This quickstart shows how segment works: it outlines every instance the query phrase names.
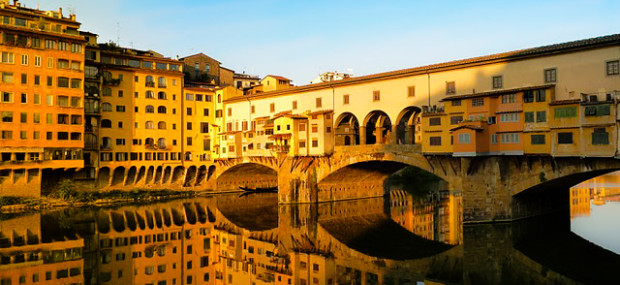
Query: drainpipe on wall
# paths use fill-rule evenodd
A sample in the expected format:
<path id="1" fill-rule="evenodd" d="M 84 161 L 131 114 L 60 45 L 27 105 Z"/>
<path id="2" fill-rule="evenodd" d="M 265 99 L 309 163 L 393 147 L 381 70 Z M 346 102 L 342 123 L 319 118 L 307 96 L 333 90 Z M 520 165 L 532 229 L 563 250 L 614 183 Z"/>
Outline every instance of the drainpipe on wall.
<path id="1" fill-rule="evenodd" d="M 430 83 L 430 73 L 427 72 L 427 83 L 428 99 L 428 105 L 430 109 L 431 104 L 431 100 Z"/>

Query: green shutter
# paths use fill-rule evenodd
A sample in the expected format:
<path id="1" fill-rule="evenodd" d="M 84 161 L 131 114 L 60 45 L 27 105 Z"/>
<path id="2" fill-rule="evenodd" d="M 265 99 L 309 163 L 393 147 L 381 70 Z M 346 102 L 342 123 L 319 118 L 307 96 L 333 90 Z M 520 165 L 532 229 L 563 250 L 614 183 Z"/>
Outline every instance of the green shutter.
<path id="1" fill-rule="evenodd" d="M 525 112 L 524 115 L 524 120 L 526 123 L 530 123 L 534 122 L 534 112 Z"/>

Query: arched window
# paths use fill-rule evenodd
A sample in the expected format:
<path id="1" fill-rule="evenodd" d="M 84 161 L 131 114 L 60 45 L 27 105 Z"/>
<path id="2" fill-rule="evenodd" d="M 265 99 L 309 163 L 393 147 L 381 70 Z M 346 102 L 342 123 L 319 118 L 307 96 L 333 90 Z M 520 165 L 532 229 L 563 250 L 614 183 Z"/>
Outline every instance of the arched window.
<path id="1" fill-rule="evenodd" d="M 219 93 L 217 96 L 217 103 L 221 103 L 221 96 Z"/>
<path id="2" fill-rule="evenodd" d="M 111 112 L 112 110 L 112 105 L 109 103 L 103 103 L 102 106 L 102 111 L 105 112 Z"/>
<path id="3" fill-rule="evenodd" d="M 101 127 L 104 128 L 111 128 L 112 124 L 110 120 L 106 119 L 105 119 L 101 121 Z"/>
<path id="4" fill-rule="evenodd" d="M 148 113 L 154 113 L 154 107 L 151 105 L 147 105 L 145 109 L 145 112 Z"/>
<path id="5" fill-rule="evenodd" d="M 166 122 L 162 121 L 158 122 L 158 129 L 166 129 Z"/>
<path id="6" fill-rule="evenodd" d="M 163 77 L 159 77 L 158 80 L 158 87 L 161 88 L 165 88 L 166 86 L 166 79 Z"/>
<path id="7" fill-rule="evenodd" d="M 163 99 L 161 100 L 167 99 L 166 93 L 164 92 L 158 92 L 158 99 Z"/>
<path id="8" fill-rule="evenodd" d="M 154 139 L 152 138 L 147 138 L 145 141 L 145 145 L 146 147 L 150 147 L 154 146 Z"/>
<path id="9" fill-rule="evenodd" d="M 110 88 L 106 87 L 103 87 L 102 90 L 102 96 L 112 96 L 112 92 Z"/>
<path id="10" fill-rule="evenodd" d="M 159 106 L 158 109 L 157 108 L 159 114 L 166 114 L 166 110 L 167 111 L 165 106 Z"/>
<path id="11" fill-rule="evenodd" d="M 154 92 L 149 90 L 150 91 L 146 91 L 145 96 L 145 98 L 149 99 L 153 99 L 155 98 L 154 96 Z"/>
<path id="12" fill-rule="evenodd" d="M 149 75 L 147 77 L 146 75 L 145 82 L 145 86 L 148 87 L 154 87 L 154 84 L 153 77 Z"/>
<path id="13" fill-rule="evenodd" d="M 157 145 L 159 149 L 165 149 L 166 147 L 166 142 L 165 138 L 159 138 L 157 142 Z"/>
<path id="14" fill-rule="evenodd" d="M 102 143 L 101 147 L 104 149 L 108 149 L 112 147 L 112 139 L 109 137 L 103 137 L 102 139 Z"/>
<path id="15" fill-rule="evenodd" d="M 145 128 L 148 129 L 154 129 L 154 125 L 152 121 L 147 121 L 145 124 Z"/>

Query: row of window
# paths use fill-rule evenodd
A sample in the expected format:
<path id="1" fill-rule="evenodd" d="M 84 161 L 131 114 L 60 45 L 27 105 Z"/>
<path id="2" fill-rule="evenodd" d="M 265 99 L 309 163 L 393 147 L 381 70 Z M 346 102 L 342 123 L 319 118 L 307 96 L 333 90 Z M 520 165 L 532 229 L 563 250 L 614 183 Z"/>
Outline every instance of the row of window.
<path id="1" fill-rule="evenodd" d="M 5 45 L 17 46 L 35 48 L 39 49 L 43 48 L 53 50 L 65 51 L 69 51 L 75 53 L 82 53 L 83 47 L 82 43 L 73 43 L 61 40 L 57 41 L 52 39 L 43 39 L 36 37 L 31 37 L 19 34 L 15 34 L 4 32 L 2 35 L 2 43 Z"/>
<path id="2" fill-rule="evenodd" d="M 78 97 L 74 97 L 59 95 L 56 98 L 57 106 L 64 107 L 73 107 L 77 108 L 82 107 L 82 98 Z M 1 92 L 0 103 L 14 103 L 14 93 L 10 92 Z M 19 102 L 22 104 L 28 104 L 30 101 L 30 96 L 26 93 L 21 93 L 20 95 Z M 35 105 L 41 105 L 41 98 L 40 94 L 33 94 L 32 99 L 32 103 Z M 46 106 L 54 106 L 54 95 L 46 95 Z"/>
<path id="3" fill-rule="evenodd" d="M 56 140 L 65 140 L 80 141 L 82 138 L 82 132 L 56 132 Z M 0 138 L 8 140 L 13 139 L 13 131 L 7 130 L 2 130 Z M 25 140 L 29 138 L 28 131 L 19 131 L 19 139 Z M 38 140 L 40 139 L 40 131 L 33 131 L 31 139 Z M 46 140 L 53 140 L 53 132 L 45 132 Z"/>
<path id="4" fill-rule="evenodd" d="M 82 115 L 56 114 L 56 123 L 61 124 L 82 125 Z M 3 111 L 0 113 L 1 117 L 1 122 L 7 123 L 18 122 L 14 119 L 12 111 Z M 36 124 L 41 123 L 41 117 L 40 113 L 33 113 L 31 122 Z M 20 112 L 20 118 L 19 123 L 28 123 L 28 117 L 29 117 L 27 112 Z M 46 115 L 46 124 L 53 124 L 54 114 L 48 113 Z"/>
<path id="5" fill-rule="evenodd" d="M 69 70 L 81 71 L 82 62 L 80 61 L 71 60 L 58 58 L 56 62 L 56 66 L 58 69 Z M 15 58 L 14 53 L 10 52 L 1 52 L 1 62 L 8 64 L 15 64 Z M 20 64 L 26 66 L 30 65 L 30 56 L 27 54 L 22 54 Z M 42 63 L 41 56 L 35 55 L 33 65 L 36 67 L 41 67 Z M 54 68 L 54 57 L 47 57 L 47 68 Z"/>
<path id="6" fill-rule="evenodd" d="M 132 59 L 118 58 L 107 56 L 101 56 L 101 63 L 120 65 L 132 67 L 136 68 L 153 69 L 161 70 L 180 71 L 180 64 L 170 64 L 161 62 L 143 61 Z"/>
<path id="7" fill-rule="evenodd" d="M 500 135 L 496 134 L 492 134 L 490 139 L 492 144 L 503 143 L 503 144 L 518 143 L 520 142 L 520 137 L 519 133 L 504 133 Z M 609 133 L 603 128 L 595 128 L 591 137 L 591 145 L 609 145 Z M 557 134 L 557 144 L 573 144 L 573 132 L 561 132 Z M 532 145 L 542 145 L 546 144 L 546 135 L 542 134 L 532 134 L 530 137 L 530 141 Z M 458 134 L 457 141 L 460 144 L 467 144 L 471 143 L 470 133 Z M 441 137 L 436 137 L 430 137 L 430 145 L 435 146 L 441 146 Z"/>
<path id="8" fill-rule="evenodd" d="M 79 89 L 81 89 L 82 83 L 82 79 L 63 77 L 57 77 L 56 82 L 56 87 Z M 10 84 L 15 83 L 15 74 L 12 72 L 1 72 L 2 78 L 2 83 Z M 21 73 L 19 79 L 20 77 L 20 84 L 24 85 L 29 84 L 30 81 L 28 75 L 24 73 Z M 39 75 L 34 75 L 32 79 L 32 84 L 35 86 L 41 86 L 41 79 Z M 51 76 L 46 76 L 46 87 L 54 87 L 54 78 Z"/>
<path id="9" fill-rule="evenodd" d="M 108 152 L 100 152 L 100 161 L 149 161 L 177 161 L 181 160 L 181 152 L 143 152 L 145 153 L 137 152 L 114 152 L 116 153 Z"/>

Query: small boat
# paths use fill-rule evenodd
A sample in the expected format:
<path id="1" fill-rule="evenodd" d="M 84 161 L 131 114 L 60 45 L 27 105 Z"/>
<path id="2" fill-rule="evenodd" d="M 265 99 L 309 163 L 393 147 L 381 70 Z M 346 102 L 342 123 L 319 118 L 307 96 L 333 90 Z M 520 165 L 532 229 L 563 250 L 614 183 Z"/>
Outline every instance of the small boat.
<path id="1" fill-rule="evenodd" d="M 263 192 L 268 192 L 273 193 L 277 192 L 278 188 L 277 186 L 273 187 L 258 187 L 253 189 L 248 187 L 240 186 L 239 185 L 239 189 L 240 189 L 247 192 L 256 192 L 254 193 Z"/>

